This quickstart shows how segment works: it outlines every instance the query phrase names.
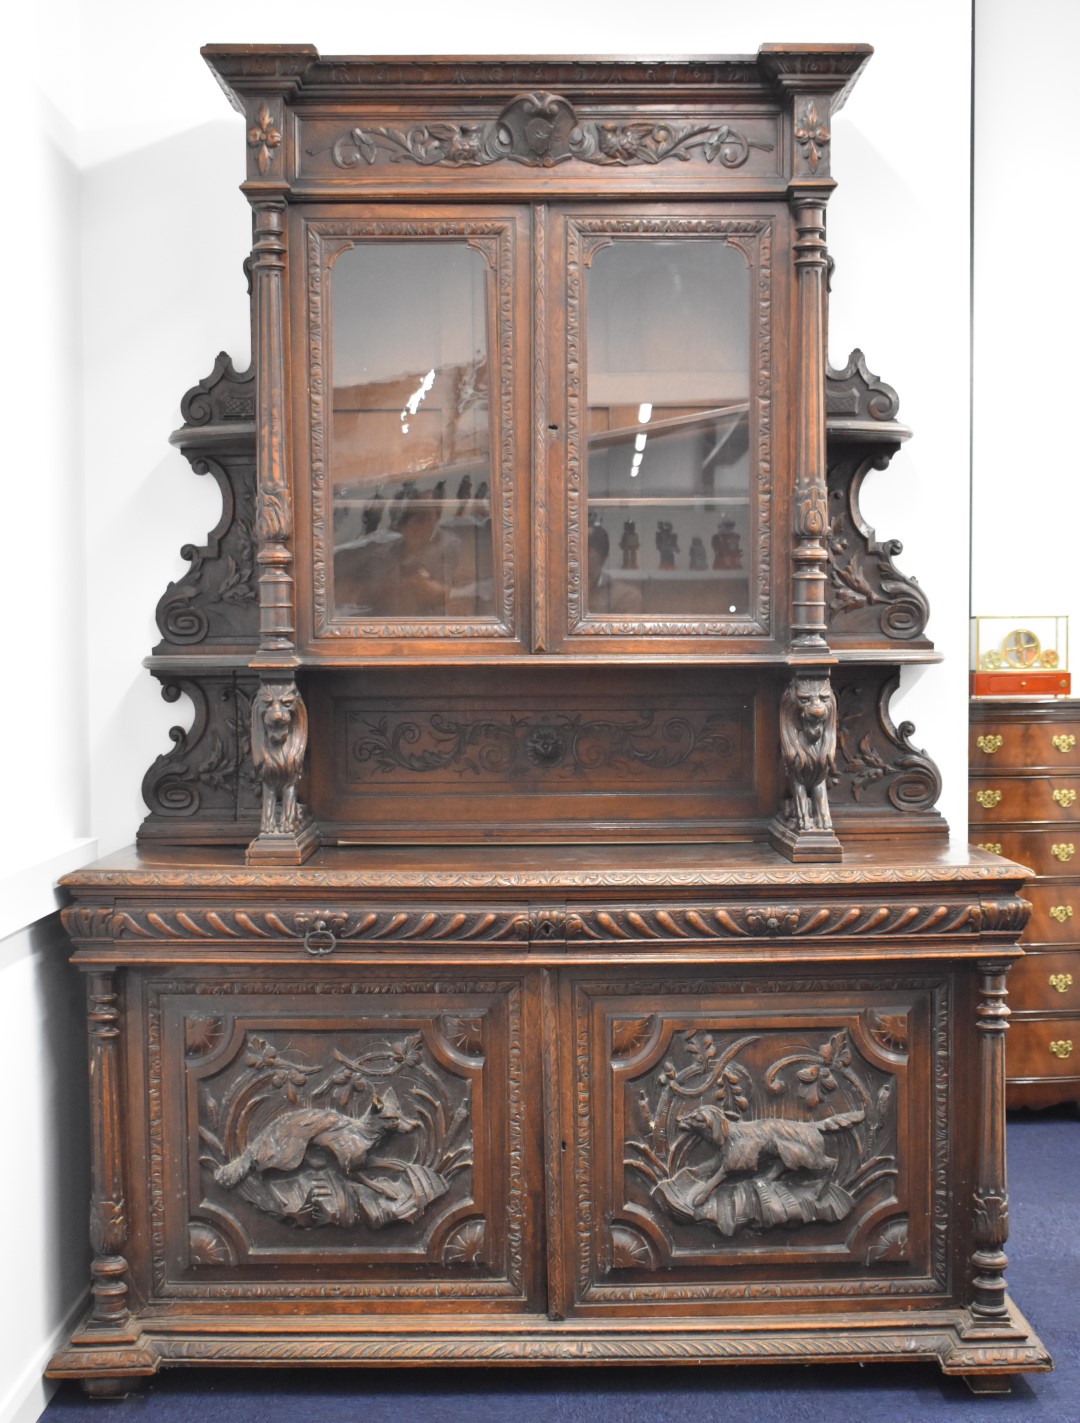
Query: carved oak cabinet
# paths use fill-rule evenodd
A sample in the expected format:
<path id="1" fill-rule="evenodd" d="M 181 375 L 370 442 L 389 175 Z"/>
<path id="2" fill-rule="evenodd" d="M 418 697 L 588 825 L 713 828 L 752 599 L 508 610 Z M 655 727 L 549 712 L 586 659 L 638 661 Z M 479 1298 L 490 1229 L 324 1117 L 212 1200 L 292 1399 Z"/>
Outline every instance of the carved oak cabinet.
<path id="1" fill-rule="evenodd" d="M 755 57 L 657 62 L 322 59 L 311 47 L 210 46 L 204 54 L 246 123 L 254 362 L 239 373 L 225 355 L 184 399 L 176 445 L 222 489 L 222 519 L 161 599 L 151 672 L 196 712 L 143 782 L 150 811 L 135 849 L 70 876 L 66 923 L 88 982 L 93 1138 L 91 1313 L 49 1371 L 115 1394 L 167 1364 L 933 1360 L 987 1392 L 1050 1360 L 1005 1293 L 1004 1053 L 1006 978 L 1027 913 L 1018 865 L 948 846 L 935 765 L 888 712 L 904 664 L 933 661 L 926 597 L 860 515 L 859 487 L 906 439 L 894 393 L 855 352 L 843 370 L 825 366 L 831 119 L 870 55 L 868 46 L 769 46 Z"/>

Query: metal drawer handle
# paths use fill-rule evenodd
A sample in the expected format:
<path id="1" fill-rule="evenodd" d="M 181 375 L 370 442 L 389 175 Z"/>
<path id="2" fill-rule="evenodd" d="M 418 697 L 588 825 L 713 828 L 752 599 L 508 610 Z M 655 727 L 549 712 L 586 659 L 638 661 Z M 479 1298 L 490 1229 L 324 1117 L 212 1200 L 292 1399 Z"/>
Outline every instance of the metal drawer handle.
<path id="1" fill-rule="evenodd" d="M 1072 858 L 1075 853 L 1075 845 L 1072 841 L 1063 843 L 1056 843 L 1051 846 L 1051 854 L 1062 863 L 1066 863 Z"/>
<path id="2" fill-rule="evenodd" d="M 1051 906 L 1049 910 L 1049 916 L 1061 924 L 1064 924 L 1067 920 L 1072 918 L 1074 913 L 1072 904 Z"/>
<path id="3" fill-rule="evenodd" d="M 1077 793 L 1075 789 L 1069 788 L 1065 789 L 1055 789 L 1052 793 L 1052 797 L 1053 801 L 1063 808 L 1069 807 L 1076 801 Z"/>
<path id="4" fill-rule="evenodd" d="M 1001 854 L 1002 846 L 1001 842 L 983 842 L 978 844 L 975 848 L 997 854 Z"/>
<path id="5" fill-rule="evenodd" d="M 1071 1039 L 1063 1039 L 1049 1042 L 1049 1052 L 1059 1059 L 1063 1060 L 1071 1055 L 1073 1045 Z"/>
<path id="6" fill-rule="evenodd" d="M 1076 746 L 1076 736 L 1072 734 L 1059 734 L 1052 737 L 1052 744 L 1056 750 L 1065 755 Z"/>
<path id="7" fill-rule="evenodd" d="M 1059 993 L 1065 994 L 1073 984 L 1073 977 L 1071 973 L 1061 973 L 1049 975 L 1049 984 Z"/>
<path id="8" fill-rule="evenodd" d="M 985 809 L 990 809 L 998 805 L 1001 801 L 1003 797 L 1003 791 L 996 789 L 988 789 L 976 792 L 976 801 Z"/>
<path id="9" fill-rule="evenodd" d="M 989 734 L 987 735 L 981 735 L 976 738 L 976 746 L 987 755 L 993 755 L 1000 749 L 1003 743 L 1003 737 L 998 734 Z"/>
<path id="10" fill-rule="evenodd" d="M 325 919 L 318 918 L 306 930 L 303 942 L 306 951 L 313 956 L 320 957 L 328 955 L 335 949 L 337 942 L 337 937 L 328 926 Z"/>

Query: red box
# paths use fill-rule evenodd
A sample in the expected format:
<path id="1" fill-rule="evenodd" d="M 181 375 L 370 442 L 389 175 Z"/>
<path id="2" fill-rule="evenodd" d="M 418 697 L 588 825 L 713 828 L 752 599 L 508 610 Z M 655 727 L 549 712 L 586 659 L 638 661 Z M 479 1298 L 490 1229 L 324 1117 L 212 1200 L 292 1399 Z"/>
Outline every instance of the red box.
<path id="1" fill-rule="evenodd" d="M 1028 671 L 980 671 L 971 673 L 971 693 L 976 696 L 1067 696 L 1071 688 L 1071 674 L 1065 671 L 1035 669 Z"/>

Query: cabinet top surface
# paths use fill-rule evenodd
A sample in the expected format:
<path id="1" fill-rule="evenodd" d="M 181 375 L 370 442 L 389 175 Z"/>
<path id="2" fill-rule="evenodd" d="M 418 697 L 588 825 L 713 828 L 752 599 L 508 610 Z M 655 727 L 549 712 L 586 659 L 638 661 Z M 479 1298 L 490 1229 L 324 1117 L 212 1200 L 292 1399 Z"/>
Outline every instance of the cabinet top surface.
<path id="1" fill-rule="evenodd" d="M 848 852 L 842 864 L 792 864 L 765 844 L 613 844 L 458 846 L 368 846 L 319 850 L 301 867 L 246 867 L 243 850 L 199 847 L 127 848 L 62 878 L 68 888 L 266 887 L 308 889 L 388 889 L 545 890 L 601 888 L 769 888 L 1022 881 L 1032 873 L 1019 865 L 961 843 L 888 844 Z"/>

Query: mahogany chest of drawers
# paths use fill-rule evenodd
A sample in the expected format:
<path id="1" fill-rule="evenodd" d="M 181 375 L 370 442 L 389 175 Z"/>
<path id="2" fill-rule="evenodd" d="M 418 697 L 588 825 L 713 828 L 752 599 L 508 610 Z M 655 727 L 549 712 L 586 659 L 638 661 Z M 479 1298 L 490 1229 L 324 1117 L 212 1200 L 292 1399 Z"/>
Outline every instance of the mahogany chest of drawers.
<path id="1" fill-rule="evenodd" d="M 972 702 L 970 725 L 970 838 L 980 846 L 1032 867 L 1035 876 L 1024 892 L 1034 909 L 1022 939 L 1027 957 L 1015 966 L 1010 978 L 1011 1024 L 1007 1039 L 1008 1106 L 1040 1108 L 1071 1099 L 1080 1100 L 1080 704 L 1077 700 L 996 699 Z"/>

